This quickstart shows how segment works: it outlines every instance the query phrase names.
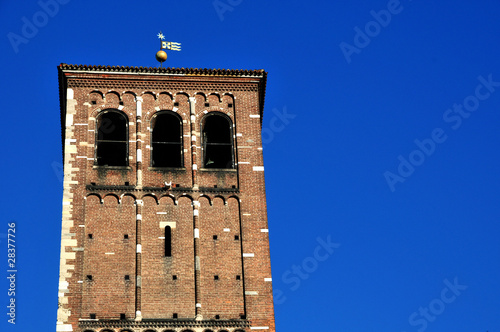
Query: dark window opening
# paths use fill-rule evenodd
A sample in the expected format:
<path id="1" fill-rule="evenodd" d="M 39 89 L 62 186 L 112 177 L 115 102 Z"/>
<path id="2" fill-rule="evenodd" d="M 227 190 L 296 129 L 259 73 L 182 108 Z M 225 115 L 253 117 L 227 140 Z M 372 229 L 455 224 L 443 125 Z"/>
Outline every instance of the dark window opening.
<path id="1" fill-rule="evenodd" d="M 172 278 L 173 280 L 177 280 L 177 275 L 173 275 Z"/>
<path id="2" fill-rule="evenodd" d="M 235 189 L 236 189 L 236 185 L 232 185 L 232 188 Z"/>
<path id="3" fill-rule="evenodd" d="M 237 240 L 239 240 L 239 235 L 235 235 L 234 239 Z"/>
<path id="4" fill-rule="evenodd" d="M 246 315 L 244 314 L 240 314 L 240 318 L 242 319 L 246 319 Z"/>
<path id="5" fill-rule="evenodd" d="M 215 275 L 214 278 L 214 280 L 219 280 L 219 276 L 217 275 Z"/>
<path id="6" fill-rule="evenodd" d="M 124 105 L 123 101 L 121 101 L 120 100 L 119 105 Z"/>
<path id="7" fill-rule="evenodd" d="M 165 226 L 165 256 L 167 257 L 171 257 L 171 227 L 169 226 Z"/>
<path id="8" fill-rule="evenodd" d="M 86 277 L 88 281 L 92 281 L 92 275 L 87 275 Z"/>
<path id="9" fill-rule="evenodd" d="M 97 101 L 96 103 L 96 100 L 92 100 L 91 103 L 92 105 L 96 105 Z"/>
<path id="10" fill-rule="evenodd" d="M 173 317 L 174 319 L 178 318 L 178 314 L 177 313 L 173 313 Z"/>
<path id="11" fill-rule="evenodd" d="M 97 126 L 96 151 L 96 163 L 100 166 L 128 166 L 128 146 L 127 119 L 125 115 L 116 111 L 106 111 L 98 117 Z"/>
<path id="12" fill-rule="evenodd" d="M 120 316 L 120 320 L 125 320 L 126 318 L 126 317 L 125 313 L 121 313 Z"/>
<path id="13" fill-rule="evenodd" d="M 233 104 L 232 103 L 228 103 L 228 108 L 232 108 L 233 106 Z"/>
<path id="14" fill-rule="evenodd" d="M 124 234 L 124 239 L 129 239 L 129 235 L 128 234 Z"/>
<path id="15" fill-rule="evenodd" d="M 129 186 L 130 184 L 127 180 L 125 183 L 125 186 Z"/>
<path id="16" fill-rule="evenodd" d="M 93 238 L 93 234 L 88 234 L 88 238 L 91 239 Z"/>
<path id="17" fill-rule="evenodd" d="M 214 115 L 212 114 L 205 117 L 203 125 L 202 135 L 203 139 L 203 148 L 204 156 L 203 163 L 205 168 L 214 168 L 225 169 L 234 167 L 233 154 L 233 141 L 231 131 L 231 124 L 228 118 L 221 115 Z"/>
<path id="18" fill-rule="evenodd" d="M 90 315 L 90 319 L 96 319 L 96 314 L 95 313 L 91 313 Z"/>
<path id="19" fill-rule="evenodd" d="M 130 280 L 130 276 L 129 275 L 125 275 L 125 280 L 129 281 Z"/>
<path id="20" fill-rule="evenodd" d="M 179 106 L 179 102 L 174 102 L 174 106 Z"/>
<path id="21" fill-rule="evenodd" d="M 240 275 L 236 275 L 236 280 L 241 280 L 241 276 Z"/>
<path id="22" fill-rule="evenodd" d="M 218 236 L 217 235 L 213 235 L 213 240 L 217 240 L 218 238 Z"/>
<path id="23" fill-rule="evenodd" d="M 96 186 L 96 183 L 95 182 L 91 182 L 92 187 L 93 186 Z"/>
<path id="24" fill-rule="evenodd" d="M 204 107 L 209 107 L 211 105 L 208 103 L 203 104 L 206 106 Z"/>
<path id="25" fill-rule="evenodd" d="M 217 185 L 214 185 L 214 188 L 217 188 Z"/>
<path id="26" fill-rule="evenodd" d="M 215 319 L 220 319 L 220 315 L 215 315 Z"/>
<path id="27" fill-rule="evenodd" d="M 151 126 L 152 130 L 152 142 L 151 146 L 152 154 L 152 161 L 151 165 L 154 167 L 182 167 L 183 163 L 182 138 L 182 122 L 179 116 L 170 112 L 161 112 L 153 118 Z"/>

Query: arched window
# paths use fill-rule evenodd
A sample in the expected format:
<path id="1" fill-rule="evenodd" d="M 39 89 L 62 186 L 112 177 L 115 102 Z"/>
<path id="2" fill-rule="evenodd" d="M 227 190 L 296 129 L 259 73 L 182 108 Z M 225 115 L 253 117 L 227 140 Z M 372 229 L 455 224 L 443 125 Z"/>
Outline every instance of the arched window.
<path id="1" fill-rule="evenodd" d="M 128 166 L 128 119 L 123 113 L 116 110 L 106 110 L 99 115 L 97 120 L 96 141 L 96 164 L 100 166 Z"/>
<path id="2" fill-rule="evenodd" d="M 156 114 L 151 121 L 152 135 L 151 139 L 152 161 L 151 165 L 154 167 L 183 167 L 182 127 L 182 122 L 180 117 L 175 113 L 168 111 L 163 111 Z"/>
<path id="3" fill-rule="evenodd" d="M 203 150 L 203 168 L 214 168 L 225 169 L 234 168 L 233 143 L 232 127 L 230 119 L 221 113 L 213 112 L 203 118 L 202 128 Z"/>
<path id="4" fill-rule="evenodd" d="M 165 256 L 167 257 L 171 257 L 171 227 L 169 226 L 165 226 Z"/>

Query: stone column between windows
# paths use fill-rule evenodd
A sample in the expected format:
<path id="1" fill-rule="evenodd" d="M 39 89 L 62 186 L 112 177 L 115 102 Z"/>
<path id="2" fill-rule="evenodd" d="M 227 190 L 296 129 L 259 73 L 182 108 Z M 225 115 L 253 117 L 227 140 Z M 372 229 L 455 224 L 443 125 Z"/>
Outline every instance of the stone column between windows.
<path id="1" fill-rule="evenodd" d="M 199 209 L 200 205 L 199 201 L 193 201 L 193 221 L 194 237 L 193 241 L 194 249 L 194 259 L 195 269 L 194 273 L 195 283 L 195 319 L 199 320 L 203 319 L 201 304 L 199 301 L 200 299 L 200 291 L 201 269 L 201 265 L 199 253 Z"/>
<path id="2" fill-rule="evenodd" d="M 136 185 L 138 189 L 142 189 L 142 149 L 141 151 L 142 145 L 142 137 L 141 128 L 142 120 L 141 122 L 142 116 L 142 97 L 136 97 L 136 142 L 137 156 L 136 160 L 137 160 L 136 166 L 137 181 Z"/>
<path id="3" fill-rule="evenodd" d="M 142 246 L 141 242 L 142 224 L 141 225 L 142 217 L 142 211 L 143 201 L 138 199 L 136 201 L 136 280 L 135 303 L 135 321 L 141 321 L 142 319 L 141 307 L 142 281 L 141 269 L 142 259 Z"/>
<path id="4" fill-rule="evenodd" d="M 192 163 L 192 186 L 194 190 L 198 190 L 197 179 L 197 171 L 198 167 L 197 162 L 197 148 L 196 143 L 197 145 L 196 124 L 196 116 L 195 111 L 196 97 L 189 97 L 190 109 L 190 139 L 191 149 L 192 157 L 191 155 Z"/>

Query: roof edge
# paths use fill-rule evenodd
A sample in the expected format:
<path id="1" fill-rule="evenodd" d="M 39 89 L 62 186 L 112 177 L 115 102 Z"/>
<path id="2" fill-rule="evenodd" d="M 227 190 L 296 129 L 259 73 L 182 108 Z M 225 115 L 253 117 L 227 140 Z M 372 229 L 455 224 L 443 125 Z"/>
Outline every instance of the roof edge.
<path id="1" fill-rule="evenodd" d="M 110 72 L 130 74 L 154 74 L 187 75 L 216 76 L 233 76 L 248 77 L 261 77 L 265 78 L 267 74 L 264 69 L 254 70 L 228 69 L 186 68 L 154 67 L 111 66 L 95 65 L 77 65 L 61 63 L 58 67 L 63 71 L 101 72 Z"/>

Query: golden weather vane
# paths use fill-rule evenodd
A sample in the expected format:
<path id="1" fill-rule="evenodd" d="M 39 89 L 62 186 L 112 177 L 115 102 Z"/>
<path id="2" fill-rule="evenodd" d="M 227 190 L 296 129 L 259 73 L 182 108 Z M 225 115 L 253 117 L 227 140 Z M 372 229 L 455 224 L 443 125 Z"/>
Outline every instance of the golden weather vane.
<path id="1" fill-rule="evenodd" d="M 167 53 L 163 50 L 165 49 L 177 51 L 181 51 L 181 44 L 176 42 L 170 42 L 164 41 L 165 38 L 161 31 L 157 34 L 157 35 L 160 40 L 161 44 L 161 49 L 156 54 L 156 58 L 160 63 L 160 67 L 162 67 L 162 63 L 167 59 Z"/>

